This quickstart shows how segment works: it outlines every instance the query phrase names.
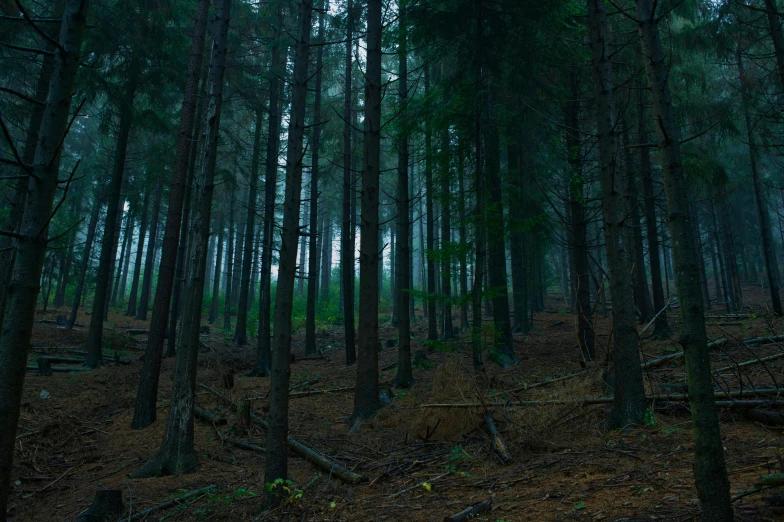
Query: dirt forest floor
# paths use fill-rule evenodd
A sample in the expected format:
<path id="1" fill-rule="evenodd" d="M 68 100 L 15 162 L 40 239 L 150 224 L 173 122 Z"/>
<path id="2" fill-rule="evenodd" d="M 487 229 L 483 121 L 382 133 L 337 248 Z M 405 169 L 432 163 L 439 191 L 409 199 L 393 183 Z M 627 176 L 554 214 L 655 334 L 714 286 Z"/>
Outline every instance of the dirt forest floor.
<path id="1" fill-rule="evenodd" d="M 493 508 L 474 519 L 487 521 L 562 520 L 699 520 L 699 507 L 692 477 L 693 446 L 688 408 L 677 402 L 655 401 L 646 425 L 613 432 L 603 427 L 608 405 L 566 404 L 523 406 L 520 400 L 593 398 L 603 394 L 598 371 L 532 388 L 545 379 L 580 372 L 582 360 L 577 347 L 572 315 L 556 311 L 564 304 L 550 301 L 545 312 L 536 314 L 533 332 L 525 338 L 515 335 L 520 364 L 504 371 L 488 361 L 485 376 L 471 372 L 470 348 L 464 337 L 451 344 L 438 344 L 414 370 L 415 388 L 397 391 L 392 404 L 353 434 L 345 422 L 353 407 L 352 390 L 292 396 L 289 435 L 368 479 L 359 485 L 347 485 L 292 453 L 289 458 L 292 500 L 275 511 L 262 513 L 264 454 L 230 445 L 236 439 L 264 447 L 266 434 L 255 425 L 243 436 L 230 433 L 236 418 L 214 396 L 200 388 L 198 406 L 227 417 L 228 425 L 216 426 L 197 419 L 194 433 L 201 464 L 192 474 L 153 479 L 128 478 L 159 448 L 165 426 L 174 359 L 163 361 L 158 421 L 145 431 L 129 429 L 146 335 L 128 335 L 127 329 L 144 329 L 146 324 L 113 313 L 107 326 L 107 342 L 121 357 L 94 371 L 77 371 L 47 376 L 28 371 L 16 448 L 11 520 L 73 520 L 89 506 L 98 489 L 121 489 L 126 511 L 122 520 L 271 520 L 436 521 L 481 501 L 490 501 Z M 761 474 L 782 472 L 782 426 L 761 424 L 734 408 L 719 412 L 737 520 L 784 520 L 784 489 L 754 487 Z M 708 319 L 710 339 L 726 336 L 730 341 L 711 353 L 717 384 L 724 389 L 783 387 L 784 357 L 728 369 L 723 367 L 784 352 L 782 343 L 747 348 L 738 340 L 784 333 L 784 321 L 766 313 L 761 288 L 743 288 L 749 317 Z M 255 346 L 232 346 L 229 335 L 213 327 L 203 338 L 197 380 L 230 395 L 232 400 L 254 398 L 253 411 L 263 417 L 269 380 L 243 376 L 254 362 Z M 345 367 L 341 327 L 322 328 L 318 340 L 323 359 L 297 360 L 292 364 L 292 387 L 298 392 L 351 387 L 356 367 Z M 75 357 L 86 339 L 86 327 L 67 332 L 52 323 L 60 311 L 50 309 L 35 326 L 30 365 L 41 355 Z M 481 408 L 423 408 L 432 403 L 477 403 L 479 391 L 486 402 L 504 404 L 489 407 L 514 461 L 503 466 L 492 450 Z M 645 371 L 647 394 L 681 393 L 685 377 L 682 358 L 674 358 L 663 365 Z M 396 331 L 383 324 L 380 363 L 382 384 L 393 381 Z M 677 351 L 675 340 L 652 341 L 651 328 L 642 335 L 641 350 L 646 361 Z M 215 487 L 142 517 L 128 517 L 210 484 Z M 598 342 L 606 347 L 610 330 L 609 318 L 598 318 Z M 419 315 L 414 327 L 414 350 L 425 335 L 426 325 Z M 221 375 L 233 370 L 236 387 L 224 390 Z M 304 356 L 303 335 L 294 336 L 294 356 Z M 677 309 L 669 312 L 670 324 L 677 330 Z M 723 315 L 723 306 L 714 303 L 714 314 Z"/>

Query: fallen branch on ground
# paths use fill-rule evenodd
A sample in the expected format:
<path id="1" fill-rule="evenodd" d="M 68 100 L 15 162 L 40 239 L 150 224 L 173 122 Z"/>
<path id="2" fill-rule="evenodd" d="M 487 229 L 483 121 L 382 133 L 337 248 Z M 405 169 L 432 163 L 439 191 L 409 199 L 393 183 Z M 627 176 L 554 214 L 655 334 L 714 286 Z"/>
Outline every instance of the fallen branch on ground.
<path id="1" fill-rule="evenodd" d="M 322 394 L 341 392 L 349 391 L 353 391 L 355 389 L 354 385 L 349 387 L 326 389 L 319 389 L 300 392 L 293 392 L 289 394 L 290 398 L 299 398 Z"/>
<path id="2" fill-rule="evenodd" d="M 207 422 L 217 425 L 226 425 L 228 421 L 226 418 L 215 414 L 197 406 L 194 406 L 194 413 L 196 417 Z"/>
<path id="3" fill-rule="evenodd" d="M 475 402 L 469 403 L 434 403 L 421 405 L 422 408 L 467 408 L 488 406 L 501 407 L 508 407 L 552 404 L 581 404 L 585 405 L 613 403 L 614 397 L 608 397 L 564 399 L 521 400 L 486 403 Z M 713 397 L 720 398 L 734 398 L 746 396 L 784 395 L 784 389 L 750 389 L 748 390 L 737 390 L 728 392 L 716 391 Z M 688 394 L 673 394 L 671 395 L 646 395 L 646 401 L 689 401 Z"/>
<path id="4" fill-rule="evenodd" d="M 444 518 L 444 522 L 462 522 L 474 517 L 479 514 L 490 510 L 491 506 L 490 501 L 482 501 L 466 508 L 459 512 Z"/>
<path id="5" fill-rule="evenodd" d="M 330 460 L 289 436 L 286 442 L 289 447 L 301 457 L 327 472 L 348 483 L 358 483 L 367 480 L 364 476 L 358 473 L 351 471 L 344 467 Z M 200 383 L 200 387 L 208 391 L 228 404 L 231 404 L 232 410 L 236 410 L 236 405 L 221 393 L 206 385 Z M 257 424 L 266 430 L 268 429 L 268 423 L 257 415 L 251 414 L 250 416 L 251 422 Z"/>
<path id="6" fill-rule="evenodd" d="M 228 443 L 233 446 L 244 449 L 257 452 L 264 453 L 266 454 L 266 449 L 262 447 L 249 443 L 243 441 L 235 440 L 227 440 Z"/>
<path id="7" fill-rule="evenodd" d="M 207 493 L 217 487 L 215 484 L 211 484 L 211 485 L 194 490 L 181 496 L 162 503 L 139 512 L 129 517 L 128 520 L 132 521 L 135 520 L 141 520 L 151 513 L 157 511 L 168 508 L 175 505 L 180 504 L 185 501 L 201 494 Z"/>
<path id="8" fill-rule="evenodd" d="M 487 427 L 491 437 L 491 443 L 493 451 L 498 457 L 503 465 L 512 462 L 513 458 L 508 448 L 496 426 L 491 414 L 486 411 L 484 415 L 484 421 Z"/>
<path id="9" fill-rule="evenodd" d="M 91 368 L 76 366 L 52 366 L 49 371 L 56 372 L 61 372 L 84 371 L 91 371 Z M 38 372 L 39 368 L 38 366 L 28 365 L 26 368 L 27 371 L 33 371 Z"/>

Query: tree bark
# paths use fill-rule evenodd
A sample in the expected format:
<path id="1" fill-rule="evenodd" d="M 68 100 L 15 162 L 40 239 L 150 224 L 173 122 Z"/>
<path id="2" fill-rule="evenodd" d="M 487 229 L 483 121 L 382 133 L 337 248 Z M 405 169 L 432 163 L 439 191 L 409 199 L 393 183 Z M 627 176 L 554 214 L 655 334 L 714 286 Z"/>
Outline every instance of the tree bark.
<path id="1" fill-rule="evenodd" d="M 281 107 L 281 98 L 286 59 L 286 50 L 281 43 L 275 43 L 272 49 L 272 78 L 270 83 L 268 128 L 265 170 L 265 194 L 262 239 L 262 253 L 257 354 L 255 366 L 250 374 L 256 376 L 269 376 L 271 355 L 271 272 L 274 241 L 273 237 L 275 217 L 275 203 L 277 191 L 277 176 L 282 112 Z M 273 40 L 278 41 L 282 27 L 282 15 L 278 9 Z"/>
<path id="2" fill-rule="evenodd" d="M 365 78 L 365 101 L 360 230 L 360 251 L 359 255 L 360 273 L 358 346 L 356 388 L 354 398 L 353 419 L 358 421 L 372 417 L 380 407 L 378 388 L 378 319 L 379 221 L 381 114 L 381 66 L 382 0 L 367 0 L 367 64 Z"/>
<path id="3" fill-rule="evenodd" d="M 154 270 L 157 236 L 162 196 L 159 182 L 155 189 L 155 194 L 153 202 L 150 228 L 146 251 L 145 265 L 139 301 L 138 311 L 136 317 L 137 320 L 146 320 L 148 311 Z M 159 285 L 160 283 L 160 274 L 159 276 Z M 148 338 L 148 347 L 149 345 L 149 336 Z"/>
<path id="4" fill-rule="evenodd" d="M 396 272 L 397 296 L 398 359 L 397 373 L 394 384 L 397 388 L 410 388 L 414 383 L 411 358 L 410 303 L 410 249 L 409 238 L 411 234 L 409 216 L 410 205 L 409 194 L 409 155 L 408 130 L 403 122 L 397 138 L 397 219 L 396 266 L 392 268 Z M 404 122 L 406 119 L 408 99 L 407 34 L 406 0 L 399 0 L 398 37 L 398 56 L 399 60 L 398 77 L 399 116 Z"/>
<path id="5" fill-rule="evenodd" d="M 564 109 L 565 123 L 565 137 L 568 159 L 571 169 L 571 177 L 569 185 L 569 216 L 571 220 L 568 226 L 571 268 L 575 297 L 574 310 L 577 315 L 577 335 L 583 358 L 587 361 L 594 361 L 594 334 L 591 321 L 592 311 L 590 296 L 587 231 L 587 225 L 585 213 L 583 166 L 580 136 L 580 125 L 579 78 L 573 71 L 570 75 L 570 97 Z M 518 202 L 517 206 L 523 206 Z"/>
<path id="6" fill-rule="evenodd" d="M 614 86 L 611 62 L 609 57 L 604 0 L 587 0 L 594 87 L 601 167 L 602 209 L 606 241 L 607 260 L 609 269 L 613 325 L 613 356 L 616 378 L 613 408 L 613 423 L 616 427 L 643 423 L 646 407 L 640 362 L 633 296 L 628 290 L 631 285 L 628 257 L 624 247 L 623 234 L 624 206 L 621 182 L 616 115 L 613 90 Z"/>
<path id="7" fill-rule="evenodd" d="M 343 312 L 346 364 L 351 365 L 356 362 L 354 308 L 354 282 L 355 248 L 353 230 L 352 207 L 353 196 L 352 147 L 351 139 L 352 135 L 351 121 L 352 103 L 352 47 L 354 23 L 354 13 L 353 0 L 347 0 L 348 17 L 345 50 L 345 70 L 343 118 L 344 122 L 343 133 L 343 166 L 341 246 L 341 274 L 344 297 L 342 313 Z"/>
<path id="8" fill-rule="evenodd" d="M 217 248 L 213 280 L 211 304 L 210 310 L 208 318 L 208 323 L 215 324 L 218 316 L 218 311 L 220 288 L 220 282 L 222 275 L 223 241 L 226 200 L 226 194 L 224 194 L 224 201 L 220 208 L 217 227 L 218 231 L 217 242 Z"/>
<path id="9" fill-rule="evenodd" d="M 427 265 L 426 272 L 426 292 L 425 305 L 427 309 L 428 329 L 427 340 L 432 341 L 438 340 L 436 308 L 436 261 L 434 257 L 434 211 L 432 161 L 433 150 L 432 145 L 432 132 L 430 118 L 426 118 L 425 123 L 425 185 L 426 207 L 426 247 L 425 256 Z M 430 66 L 426 64 L 424 72 L 425 98 L 430 95 Z"/>
<path id="10" fill-rule="evenodd" d="M 235 265 L 234 260 L 235 255 L 234 250 L 235 228 L 235 194 L 230 194 L 229 213 L 229 226 L 226 251 L 226 291 L 224 297 L 224 313 L 223 317 L 224 323 L 223 328 L 225 332 L 231 330 L 231 313 L 232 293 L 234 286 L 233 270 Z"/>
<path id="11" fill-rule="evenodd" d="M 645 67 L 652 93 L 653 113 L 658 123 L 658 143 L 668 207 L 668 218 L 673 243 L 682 326 L 679 342 L 684 347 L 690 403 L 695 441 L 695 460 L 694 467 L 695 483 L 705 519 L 713 521 L 733 520 L 733 512 L 730 501 L 730 488 L 724 460 L 724 453 L 714 401 L 712 376 L 709 358 L 695 241 L 692 231 L 688 203 L 688 190 L 681 160 L 678 130 L 673 111 L 668 81 L 669 72 L 662 50 L 654 0 L 635 0 L 636 9 Z M 617 306 L 614 299 L 613 310 Z"/>
<path id="12" fill-rule="evenodd" d="M 146 189 L 142 205 L 142 211 L 139 236 L 137 244 L 131 288 L 126 316 L 136 316 L 137 294 L 141 272 L 141 268 L 143 257 L 144 243 L 147 232 L 148 208 L 150 191 Z"/>
<path id="13" fill-rule="evenodd" d="M 665 308 L 665 298 L 662 283 L 662 276 L 656 210 L 656 202 L 649 151 L 648 147 L 640 147 L 640 172 L 642 184 L 646 232 L 648 249 L 654 312 L 658 314 L 655 319 L 653 335 L 655 339 L 669 338 L 671 334 L 666 312 L 658 313 Z M 638 121 L 638 137 L 639 143 L 648 143 L 648 134 L 645 105 L 645 90 L 642 85 L 639 90 Z"/>
<path id="14" fill-rule="evenodd" d="M 248 205 L 244 245 L 244 256 L 241 275 L 240 294 L 238 303 L 237 320 L 234 338 L 234 344 L 243 345 L 247 344 L 247 317 L 249 302 L 249 290 L 251 283 L 251 271 L 254 251 L 253 244 L 255 229 L 255 219 L 257 200 L 259 160 L 261 141 L 261 131 L 263 123 L 263 112 L 257 109 L 255 126 L 253 152 L 251 163 L 251 171 L 249 185 Z"/>
<path id="15" fill-rule="evenodd" d="M 490 203 L 487 213 L 487 218 L 494 232 L 487 234 L 488 254 L 489 260 L 488 271 L 490 290 L 493 296 L 494 349 L 492 355 L 494 362 L 504 368 L 518 362 L 510 320 L 505 247 L 505 230 L 503 210 L 503 199 L 500 174 L 500 155 L 499 134 L 495 119 L 494 100 L 489 93 L 487 101 L 487 123 L 482 130 L 486 150 L 485 155 L 487 184 L 489 189 Z"/>
<path id="16" fill-rule="evenodd" d="M 319 299 L 325 303 L 329 303 L 329 295 L 331 282 L 332 254 L 333 247 L 332 236 L 332 221 L 330 217 L 325 214 L 323 222 L 322 243 L 322 250 L 321 269 L 320 273 L 321 279 L 320 297 Z"/>
<path id="17" fill-rule="evenodd" d="M 318 44 L 316 62 L 315 87 L 313 117 L 312 157 L 310 199 L 309 232 L 308 284 L 307 289 L 305 349 L 306 354 L 316 354 L 316 331 L 315 322 L 319 265 L 317 242 L 317 227 L 319 207 L 318 202 L 319 196 L 318 183 L 319 185 L 321 122 L 322 76 L 323 58 L 324 23 L 324 12 L 319 11 L 319 25 L 317 39 Z"/>
<path id="18" fill-rule="evenodd" d="M 175 165 L 170 186 L 167 219 L 157 287 L 150 329 L 132 423 L 132 429 L 143 429 L 156 420 L 157 389 L 164 341 L 170 304 L 178 246 L 180 239 L 180 229 L 194 115 L 196 109 L 198 84 L 200 76 L 208 14 L 209 0 L 198 0 L 187 69 L 183 104 L 177 138 Z M 161 191 L 157 190 L 156 200 Z M 151 236 L 155 227 L 151 227 Z"/>
<path id="19" fill-rule="evenodd" d="M 303 161 L 303 148 L 307 94 L 309 50 L 311 26 L 312 0 L 301 0 L 299 4 L 297 37 L 295 49 L 291 113 L 288 135 L 283 225 L 281 233 L 280 258 L 276 292 L 272 360 L 270 379 L 269 410 L 267 437 L 267 457 L 264 477 L 265 483 L 274 483 L 276 479 L 288 479 L 288 456 L 286 445 L 289 430 L 288 421 L 290 373 L 290 354 L 292 334 L 292 313 L 295 281 L 297 272 L 297 252 L 299 233 Z M 268 505 L 275 505 L 287 497 L 281 488 L 274 488 L 267 493 Z"/>
<path id="20" fill-rule="evenodd" d="M 198 175 L 194 177 L 194 193 L 193 218 L 190 230 L 193 241 L 189 256 L 186 281 L 179 348 L 177 352 L 170 407 L 164 439 L 158 453 L 132 476 L 144 477 L 186 473 L 198 467 L 198 457 L 194 447 L 194 410 L 196 395 L 196 376 L 203 295 L 204 279 L 210 231 L 210 221 L 222 102 L 223 80 L 226 61 L 231 0 L 220 0 L 216 3 L 213 24 L 213 39 L 208 82 L 206 116 L 204 128 L 204 152 Z"/>
<path id="21" fill-rule="evenodd" d="M 472 356 L 474 371 L 479 372 L 483 370 L 482 349 L 482 284 L 485 273 L 485 252 L 484 248 L 485 242 L 484 179 L 484 165 L 482 143 L 482 116 L 484 103 L 476 102 L 475 107 L 474 121 L 475 167 L 475 181 L 474 185 L 475 207 L 473 212 L 475 244 L 475 258 L 472 291 Z M 475 69 L 474 74 L 475 90 L 478 94 L 484 92 L 484 85 L 482 65 L 483 37 L 483 19 L 482 4 L 481 0 L 476 5 L 476 22 Z"/>
<path id="22" fill-rule="evenodd" d="M 5 518 L 7 512 L 14 453 L 27 360 L 47 243 L 48 225 L 58 184 L 60 161 L 60 147 L 66 134 L 85 27 L 88 0 L 68 0 L 64 7 L 63 20 L 59 36 L 59 47 L 54 51 L 54 68 L 45 104 L 32 167 L 33 176 L 28 182 L 28 193 L 16 243 L 16 258 L 7 292 L 7 309 L 3 322 L 0 348 L 0 518 Z"/>
<path id="23" fill-rule="evenodd" d="M 442 320 L 442 340 L 454 339 L 454 333 L 451 309 L 452 307 L 451 280 L 452 276 L 451 265 L 453 255 L 451 243 L 451 206 L 450 136 L 448 127 L 444 127 L 441 131 L 441 159 L 440 185 L 441 193 L 440 203 L 441 211 L 441 237 L 440 248 L 441 270 L 441 290 L 443 307 Z M 447 74 L 446 63 L 442 61 L 440 78 L 444 89 L 446 89 Z"/>

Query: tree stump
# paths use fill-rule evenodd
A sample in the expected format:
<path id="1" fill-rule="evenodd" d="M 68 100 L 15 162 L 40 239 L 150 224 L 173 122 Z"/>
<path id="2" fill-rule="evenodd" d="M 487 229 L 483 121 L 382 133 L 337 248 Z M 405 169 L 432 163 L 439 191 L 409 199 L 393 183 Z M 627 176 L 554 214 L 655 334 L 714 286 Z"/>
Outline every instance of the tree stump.
<path id="1" fill-rule="evenodd" d="M 95 522 L 114 521 L 123 514 L 124 510 L 121 490 L 97 490 L 94 501 L 85 513 L 81 515 L 78 520 L 80 522 Z"/>
<path id="2" fill-rule="evenodd" d="M 39 358 L 37 361 L 39 373 L 44 376 L 52 376 L 51 364 L 51 360 L 43 358 Z"/>
<path id="3" fill-rule="evenodd" d="M 223 388 L 226 389 L 232 389 L 234 386 L 234 376 L 233 372 L 227 372 L 222 374 L 222 380 Z"/>
<path id="4" fill-rule="evenodd" d="M 251 423 L 251 401 L 242 399 L 237 401 L 236 419 L 236 423 L 232 431 L 237 435 L 245 434 Z"/>

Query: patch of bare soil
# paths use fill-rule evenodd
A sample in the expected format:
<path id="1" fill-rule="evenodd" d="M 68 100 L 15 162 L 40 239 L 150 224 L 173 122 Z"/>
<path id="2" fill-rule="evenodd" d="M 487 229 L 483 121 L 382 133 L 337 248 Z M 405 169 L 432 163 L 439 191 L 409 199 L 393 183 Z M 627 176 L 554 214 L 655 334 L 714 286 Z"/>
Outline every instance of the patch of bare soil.
<path id="1" fill-rule="evenodd" d="M 693 446 L 690 417 L 684 402 L 654 401 L 648 425 L 610 432 L 604 426 L 607 404 L 587 405 L 578 401 L 604 395 L 601 373 L 610 334 L 609 318 L 596 318 L 598 363 L 576 377 L 541 385 L 546 379 L 584 371 L 571 313 L 537 313 L 534 331 L 527 337 L 516 336 L 520 365 L 504 370 L 487 363 L 484 375 L 472 372 L 468 340 L 439 344 L 414 371 L 416 383 L 411 390 L 396 390 L 393 404 L 352 434 L 345 422 L 353 407 L 353 391 L 345 390 L 291 396 L 291 437 L 368 479 L 359 485 L 345 484 L 292 453 L 290 458 L 292 501 L 273 512 L 262 511 L 264 454 L 231 446 L 230 439 L 265 446 L 265 432 L 254 424 L 244 436 L 230 432 L 236 420 L 228 408 L 207 391 L 199 389 L 199 406 L 228 419 L 224 427 L 196 420 L 195 436 L 201 464 L 195 472 L 180 476 L 138 480 L 127 476 L 155 453 L 162 439 L 168 410 L 173 359 L 164 360 L 157 423 L 144 431 L 133 431 L 130 424 L 144 344 L 146 324 L 113 314 L 107 326 L 108 364 L 98 370 L 55 373 L 50 377 L 28 372 L 15 457 L 12 520 L 73 520 L 86 509 L 99 489 L 121 489 L 126 510 L 123 518 L 213 483 L 216 487 L 149 514 L 143 520 L 438 520 L 484 500 L 493 506 L 474 519 L 488 521 L 557 520 L 688 520 L 700 517 L 692 475 Z M 755 482 L 765 473 L 781 472 L 782 427 L 756 422 L 738 408 L 721 409 L 722 432 L 738 520 L 784 520 L 784 497 L 780 488 L 755 489 Z M 727 338 L 711 355 L 717 385 L 723 389 L 784 388 L 784 347 L 780 342 L 748 347 L 739 340 L 784 333 L 782 320 L 766 314 L 765 306 L 751 305 L 746 318 L 709 318 L 710 339 Z M 215 328 L 202 338 L 198 381 L 221 391 L 234 400 L 252 398 L 254 413 L 264 417 L 269 380 L 243 376 L 254 362 L 255 346 L 238 347 L 229 343 L 230 336 Z M 356 369 L 345 365 L 341 327 L 322 329 L 318 340 L 323 358 L 305 360 L 302 335 L 294 337 L 292 375 L 293 393 L 352 387 Z M 86 336 L 86 327 L 68 333 L 51 322 L 36 323 L 30 365 L 41 355 L 78 357 Z M 647 394 L 681 393 L 685 375 L 681 357 L 645 371 Z M 485 407 L 437 408 L 422 405 L 484 402 L 515 460 L 504 466 L 495 455 L 483 418 Z M 389 384 L 395 377 L 395 330 L 382 326 L 381 381 Z M 653 340 L 646 330 L 640 349 L 645 361 L 678 351 L 677 339 Z M 749 303 L 764 303 L 766 297 L 759 288 L 745 288 L 744 297 Z M 421 315 L 414 327 L 415 350 L 427 332 Z M 235 388 L 223 389 L 222 374 L 234 371 Z M 677 332 L 677 309 L 669 312 L 670 323 Z M 38 319 L 54 320 L 61 311 L 53 310 Z M 559 400 L 557 404 L 524 404 L 536 400 Z M 712 314 L 723 315 L 719 303 Z M 547 308 L 559 310 L 555 300 Z"/>

